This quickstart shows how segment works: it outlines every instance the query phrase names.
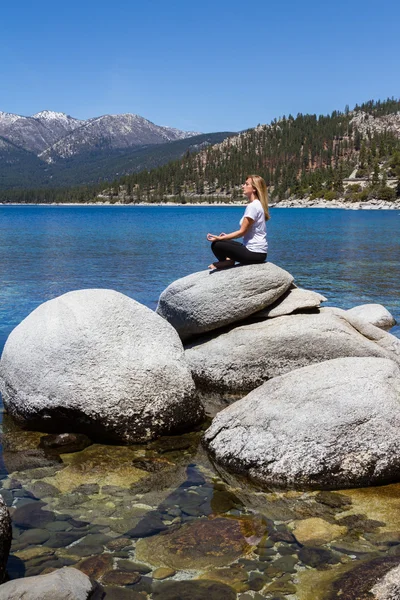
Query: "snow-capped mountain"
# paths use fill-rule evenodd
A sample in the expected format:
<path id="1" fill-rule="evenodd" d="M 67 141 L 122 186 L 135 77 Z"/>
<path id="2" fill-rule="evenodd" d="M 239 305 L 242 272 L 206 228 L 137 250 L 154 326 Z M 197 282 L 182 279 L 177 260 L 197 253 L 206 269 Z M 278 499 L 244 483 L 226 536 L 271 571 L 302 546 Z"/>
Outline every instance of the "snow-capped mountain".
<path id="1" fill-rule="evenodd" d="M 106 115 L 88 120 L 79 128 L 60 140 L 39 156 L 48 162 L 52 162 L 61 158 L 66 158 L 92 150 L 100 150 L 124 148 L 154 144 L 158 144 L 194 136 L 197 132 L 185 132 L 171 128 L 158 126 L 142 117 L 134 114 L 123 114 L 119 115 Z"/>
<path id="2" fill-rule="evenodd" d="M 30 116 L 23 116 L 0 111 L 0 189 L 18 189 L 95 184 L 145 169 L 150 169 L 178 159 L 187 152 L 192 152 L 206 144 L 220 142 L 232 133 L 226 132 L 200 134 L 157 125 L 137 114 L 105 115 L 85 120 L 76 119 L 64 113 L 45 110 Z"/>
<path id="3" fill-rule="evenodd" d="M 37 154 L 42 152 L 61 138 L 80 126 L 84 122 L 61 113 L 49 111 L 43 111 L 30 117 L 0 112 L 0 135 L 19 147 Z"/>
<path id="4" fill-rule="evenodd" d="M 57 140 L 67 135 L 76 129 L 82 126 L 85 122 L 84 120 L 77 119 L 64 113 L 45 110 L 32 116 L 32 118 L 38 121 L 44 125 L 50 130 L 52 131 Z"/>
<path id="5" fill-rule="evenodd" d="M 121 149 L 140 146 L 164 143 L 197 135 L 197 132 L 185 132 L 172 128 L 159 126 L 136 114 L 106 115 L 86 120 L 76 119 L 64 113 L 45 110 L 28 117 L 0 112 L 0 136 L 19 147 L 34 153 L 46 162 L 54 162 L 86 152 Z"/>

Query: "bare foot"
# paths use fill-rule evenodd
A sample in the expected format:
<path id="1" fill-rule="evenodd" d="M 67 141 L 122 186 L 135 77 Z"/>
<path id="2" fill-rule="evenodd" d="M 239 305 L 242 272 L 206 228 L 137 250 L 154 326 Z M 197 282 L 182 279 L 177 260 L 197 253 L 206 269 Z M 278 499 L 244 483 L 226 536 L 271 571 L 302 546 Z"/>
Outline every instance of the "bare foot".
<path id="1" fill-rule="evenodd" d="M 211 271 L 216 269 L 215 265 L 213 263 L 209 265 L 208 267 L 209 271 L 210 269 Z"/>
<path id="2" fill-rule="evenodd" d="M 213 262 L 213 267 L 218 270 L 230 268 L 234 266 L 235 262 L 234 260 L 229 259 L 222 261 L 218 261 L 214 263 Z"/>

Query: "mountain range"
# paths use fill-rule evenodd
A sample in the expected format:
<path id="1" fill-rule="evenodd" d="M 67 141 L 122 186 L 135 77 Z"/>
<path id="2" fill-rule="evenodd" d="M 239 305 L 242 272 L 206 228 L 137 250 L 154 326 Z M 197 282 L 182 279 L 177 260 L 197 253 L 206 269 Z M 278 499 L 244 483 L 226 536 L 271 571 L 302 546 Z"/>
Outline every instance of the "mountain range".
<path id="1" fill-rule="evenodd" d="M 105 115 L 85 120 L 80 120 L 63 113 L 45 110 L 30 116 L 23 116 L 10 113 L 0 112 L 0 189 L 70 185 L 95 183 L 160 165 L 170 160 L 178 158 L 188 151 L 192 152 L 206 145 L 222 141 L 231 133 L 203 134 L 192 131 L 182 131 L 174 128 L 159 126 L 141 116 L 133 114 Z"/>

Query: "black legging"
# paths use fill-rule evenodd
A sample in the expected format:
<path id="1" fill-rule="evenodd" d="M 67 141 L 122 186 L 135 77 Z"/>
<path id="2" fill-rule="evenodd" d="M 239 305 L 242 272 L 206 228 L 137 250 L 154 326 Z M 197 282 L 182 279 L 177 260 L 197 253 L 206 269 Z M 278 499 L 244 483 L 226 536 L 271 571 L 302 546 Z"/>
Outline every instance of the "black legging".
<path id="1" fill-rule="evenodd" d="M 247 249 L 242 243 L 231 240 L 212 241 L 211 248 L 218 261 L 223 261 L 228 258 L 243 264 L 264 263 L 268 254 L 265 253 L 254 252 Z"/>

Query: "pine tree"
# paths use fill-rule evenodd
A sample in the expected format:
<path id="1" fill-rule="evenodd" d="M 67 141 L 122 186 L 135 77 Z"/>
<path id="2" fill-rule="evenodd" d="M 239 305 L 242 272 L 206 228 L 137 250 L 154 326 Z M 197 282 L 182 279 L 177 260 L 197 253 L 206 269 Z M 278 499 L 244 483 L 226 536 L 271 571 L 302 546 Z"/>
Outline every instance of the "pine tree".
<path id="1" fill-rule="evenodd" d="M 379 176 L 380 169 L 377 161 L 375 161 L 374 166 L 374 168 L 371 182 L 372 186 L 372 187 L 376 188 L 379 184 L 380 181 Z"/>

